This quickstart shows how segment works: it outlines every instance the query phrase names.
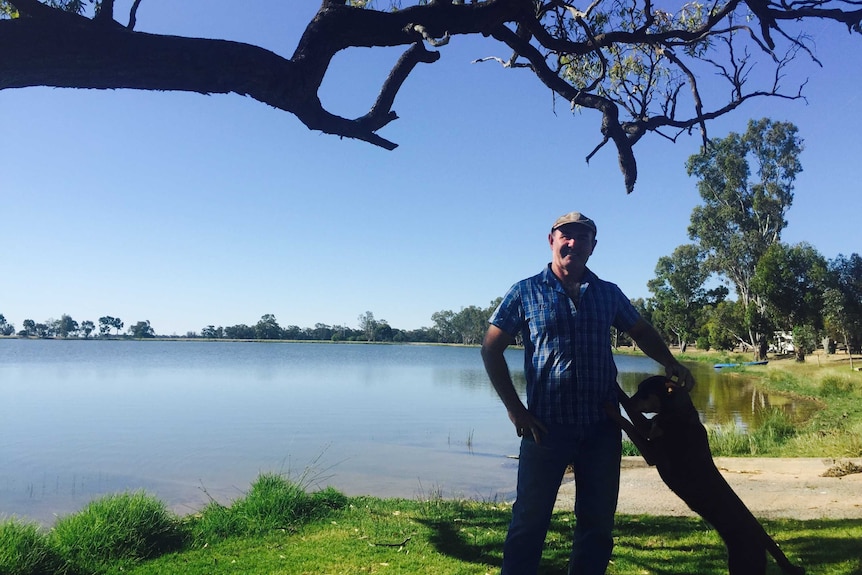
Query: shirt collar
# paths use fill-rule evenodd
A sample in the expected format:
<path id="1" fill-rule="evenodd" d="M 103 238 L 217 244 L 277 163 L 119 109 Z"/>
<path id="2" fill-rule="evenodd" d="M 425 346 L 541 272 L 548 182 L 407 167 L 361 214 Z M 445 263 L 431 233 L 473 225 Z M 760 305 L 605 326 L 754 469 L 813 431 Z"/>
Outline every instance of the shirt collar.
<path id="1" fill-rule="evenodd" d="M 549 262 L 543 272 L 543 281 L 550 285 L 558 287 L 562 291 L 564 291 L 561 281 L 556 276 L 551 269 L 551 265 Z M 585 268 L 581 284 L 584 286 L 588 285 L 593 281 L 597 279 L 597 277 L 589 268 Z"/>

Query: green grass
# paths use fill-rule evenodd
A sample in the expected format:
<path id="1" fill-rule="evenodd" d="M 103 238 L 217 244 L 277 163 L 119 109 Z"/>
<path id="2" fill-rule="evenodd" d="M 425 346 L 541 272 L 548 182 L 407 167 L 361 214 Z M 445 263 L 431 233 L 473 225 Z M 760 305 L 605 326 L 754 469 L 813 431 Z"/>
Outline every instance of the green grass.
<path id="1" fill-rule="evenodd" d="M 4 575 L 53 575 L 61 570 L 63 563 L 59 555 L 37 525 L 30 523 L 25 523 L 16 519 L 12 519 L 0 524 L 0 572 Z"/>
<path id="2" fill-rule="evenodd" d="M 48 535 L 49 543 L 66 562 L 70 573 L 100 573 L 117 566 L 126 568 L 140 561 L 161 555 L 165 552 L 181 547 L 183 538 L 178 519 L 170 513 L 162 502 L 142 492 L 111 495 L 91 502 L 82 511 L 59 519 Z"/>
<path id="3" fill-rule="evenodd" d="M 241 573 L 245 575 L 309 575 L 381 573 L 391 574 L 480 575 L 498 572 L 510 514 L 509 504 L 443 499 L 436 495 L 424 500 L 384 499 L 368 497 L 347 497 L 331 489 L 309 494 L 297 489 L 297 485 L 278 475 L 262 475 L 245 496 L 230 506 L 218 506 L 219 522 L 232 515 L 243 527 L 232 534 L 221 528 L 213 530 L 207 527 L 209 510 L 182 519 L 166 515 L 169 524 L 155 532 L 186 533 L 182 547 L 171 550 L 164 545 L 128 545 L 129 532 L 136 541 L 156 523 L 146 514 L 137 513 L 135 520 L 124 520 L 126 537 L 119 537 L 116 510 L 156 509 L 152 499 L 142 503 L 140 495 L 112 497 L 94 502 L 91 508 L 61 520 L 77 528 L 65 527 L 64 544 L 58 547 L 55 531 L 46 533 L 12 520 L 0 526 L 0 574 L 33 575 L 46 573 L 123 575 L 211 575 L 215 573 Z M 618 516 L 616 546 L 608 575 L 717 575 L 727 573 L 725 549 L 717 534 L 699 519 L 676 517 Z M 858 541 L 862 540 L 862 520 L 778 520 L 762 522 L 791 560 L 820 575 L 854 575 L 862 572 Z M 572 524 L 571 512 L 556 512 L 550 528 L 540 574 L 563 573 L 569 553 Z M 778 575 L 779 571 L 771 560 L 767 575 Z"/>
<path id="4" fill-rule="evenodd" d="M 359 497 L 350 499 L 349 505 L 324 519 L 314 520 L 296 531 L 278 530 L 256 537 L 232 538 L 209 546 L 161 557 L 125 572 L 134 575 L 208 575 L 215 572 L 233 572 L 251 575 L 284 575 L 361 573 L 460 575 L 498 573 L 510 511 L 508 505 L 463 501 L 416 501 Z M 616 547 L 609 575 L 691 575 L 717 575 L 727 573 L 726 558 L 722 542 L 708 526 L 698 519 L 636 516 L 618 517 Z M 820 575 L 857 575 L 862 567 L 858 545 L 862 532 L 862 521 L 800 521 L 782 520 L 763 523 L 791 559 Z M 569 551 L 572 524 L 570 513 L 556 512 L 547 539 L 541 574 L 564 573 Z M 776 575 L 780 572 L 771 560 L 768 575 Z"/>

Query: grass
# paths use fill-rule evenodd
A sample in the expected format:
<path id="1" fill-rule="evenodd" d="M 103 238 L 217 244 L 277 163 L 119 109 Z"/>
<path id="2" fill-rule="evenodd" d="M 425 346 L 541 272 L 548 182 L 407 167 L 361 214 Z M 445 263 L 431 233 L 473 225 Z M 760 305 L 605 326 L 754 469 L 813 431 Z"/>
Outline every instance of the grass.
<path id="1" fill-rule="evenodd" d="M 288 575 L 354 573 L 482 575 L 499 571 L 501 551 L 509 517 L 509 505 L 467 501 L 382 499 L 358 497 L 349 499 L 344 507 L 290 529 L 262 530 L 258 535 L 229 537 L 169 554 L 122 569 L 122 573 L 134 575 L 209 575 L 213 573 L 242 573 L 246 575 Z M 618 520 L 616 547 L 609 575 L 681 575 L 686 574 L 717 575 L 726 573 L 726 558 L 722 542 L 704 522 L 690 518 L 622 516 Z M 859 521 L 801 521 L 784 520 L 763 522 L 791 559 L 822 575 L 849 575 L 859 573 L 862 566 L 858 551 L 862 525 Z M 564 572 L 569 550 L 571 525 L 570 514 L 556 512 L 548 536 L 541 572 L 545 574 Z M 777 575 L 780 571 L 770 562 L 769 575 Z"/>
<path id="2" fill-rule="evenodd" d="M 12 519 L 0 525 L 0 573 L 7 575 L 52 575 L 61 569 L 63 562 L 57 552 L 42 533 L 37 525 L 29 523 L 24 523 L 16 519 Z"/>
<path id="3" fill-rule="evenodd" d="M 439 489 L 415 500 L 348 497 L 331 488 L 309 494 L 302 485 L 278 474 L 261 474 L 244 496 L 227 506 L 212 502 L 198 513 L 184 517 L 173 516 L 161 502 L 143 493 L 126 493 L 98 499 L 79 512 L 62 518 L 48 531 L 13 518 L 0 524 L 0 575 L 209 575 L 215 573 L 242 573 L 246 575 L 289 575 L 355 573 L 480 575 L 498 571 L 510 513 L 510 505 L 494 501 L 444 500 Z M 796 364 L 771 361 L 768 367 L 742 368 L 746 376 L 754 377 L 766 391 L 809 398 L 821 407 L 808 422 L 792 422 L 779 410 L 769 410 L 757 430 L 748 435 L 736 429 L 710 429 L 710 439 L 715 455 L 862 457 L 862 374 L 823 363 Z M 689 517 L 618 516 L 615 551 L 608 575 L 720 575 L 727 571 L 723 542 L 703 521 Z M 775 520 L 762 522 L 791 559 L 820 575 L 857 575 L 862 572 L 859 543 L 862 538 L 862 519 L 801 521 Z M 569 512 L 556 512 L 549 531 L 540 574 L 564 572 L 571 541 L 572 518 Z M 767 575 L 780 573 L 771 559 Z M 632 444 L 624 448 L 628 454 L 637 454 Z"/>
<path id="4" fill-rule="evenodd" d="M 142 492 L 111 495 L 91 502 L 80 512 L 59 519 L 48 535 L 48 543 L 67 564 L 66 570 L 71 573 L 100 573 L 118 565 L 125 568 L 140 561 L 152 558 L 181 547 L 184 537 L 179 521 L 170 513 L 162 502 Z"/>

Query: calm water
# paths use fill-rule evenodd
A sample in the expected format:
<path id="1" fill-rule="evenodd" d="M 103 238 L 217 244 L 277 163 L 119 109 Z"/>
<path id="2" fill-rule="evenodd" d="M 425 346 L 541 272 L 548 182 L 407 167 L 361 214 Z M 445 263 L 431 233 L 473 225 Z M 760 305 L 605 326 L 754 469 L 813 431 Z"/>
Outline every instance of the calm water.
<path id="1" fill-rule="evenodd" d="M 50 525 L 56 516 L 74 512 L 96 496 L 127 490 L 146 489 L 183 514 L 200 508 L 212 497 L 225 503 L 243 493 L 260 472 L 284 472 L 313 486 L 331 485 L 348 494 L 412 497 L 437 490 L 450 497 L 510 498 L 514 491 L 516 462 L 506 456 L 517 453 L 518 442 L 501 403 L 488 382 L 477 348 L 406 345 L 343 345 L 300 343 L 153 342 L 16 340 L 0 340 L 0 516 L 18 515 Z M 769 402 L 740 379 L 716 374 L 710 366 L 699 367 L 694 399 L 706 421 L 756 425 L 753 405 Z M 660 372 L 659 366 L 647 358 L 617 357 L 623 385 L 630 392 L 645 375 Z M 520 385 L 522 352 L 510 349 L 509 362 Z"/>

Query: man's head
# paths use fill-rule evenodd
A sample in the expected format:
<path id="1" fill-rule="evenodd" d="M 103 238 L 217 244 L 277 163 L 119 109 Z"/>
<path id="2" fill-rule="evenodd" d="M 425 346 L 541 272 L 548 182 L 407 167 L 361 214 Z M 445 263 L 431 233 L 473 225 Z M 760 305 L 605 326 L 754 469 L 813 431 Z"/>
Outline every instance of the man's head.
<path id="1" fill-rule="evenodd" d="M 596 245 L 596 233 L 597 229 L 594 221 L 579 212 L 571 212 L 557 218 L 554 223 L 548 238 L 552 253 L 552 270 L 560 277 L 571 273 L 580 274 L 583 270 Z"/>

